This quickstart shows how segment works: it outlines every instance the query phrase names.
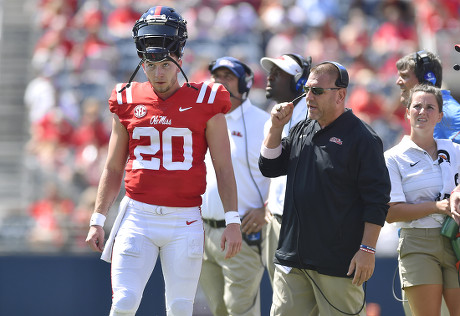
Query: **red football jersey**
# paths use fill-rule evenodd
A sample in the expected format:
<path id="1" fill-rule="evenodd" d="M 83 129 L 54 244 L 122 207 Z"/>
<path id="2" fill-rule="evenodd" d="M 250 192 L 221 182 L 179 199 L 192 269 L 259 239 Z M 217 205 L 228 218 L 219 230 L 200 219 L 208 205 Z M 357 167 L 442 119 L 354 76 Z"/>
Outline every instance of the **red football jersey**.
<path id="1" fill-rule="evenodd" d="M 149 82 L 139 83 L 134 81 L 130 87 L 121 92 L 118 92 L 125 84 L 118 84 L 113 91 L 109 100 L 110 111 L 116 114 L 129 133 L 129 156 L 126 167 L 125 183 L 126 193 L 131 199 L 150 204 L 175 207 L 191 207 L 201 205 L 201 195 L 205 192 L 206 184 L 206 169 L 204 161 L 207 145 L 205 132 L 207 121 L 216 114 L 228 112 L 231 106 L 229 94 L 221 84 L 207 82 L 197 84 L 191 83 L 197 90 L 184 85 L 167 100 L 160 99 L 154 92 Z"/>

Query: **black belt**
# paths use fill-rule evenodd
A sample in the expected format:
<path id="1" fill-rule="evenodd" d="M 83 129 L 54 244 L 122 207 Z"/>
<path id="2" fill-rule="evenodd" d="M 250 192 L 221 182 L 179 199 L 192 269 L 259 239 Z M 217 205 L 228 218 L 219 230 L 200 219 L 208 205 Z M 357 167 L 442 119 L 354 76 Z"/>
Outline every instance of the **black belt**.
<path id="1" fill-rule="evenodd" d="M 273 215 L 281 225 L 282 220 L 282 216 L 278 214 L 273 214 Z"/>
<path id="2" fill-rule="evenodd" d="M 225 220 L 216 220 L 203 218 L 203 222 L 214 228 L 222 228 L 226 227 L 226 225 Z"/>

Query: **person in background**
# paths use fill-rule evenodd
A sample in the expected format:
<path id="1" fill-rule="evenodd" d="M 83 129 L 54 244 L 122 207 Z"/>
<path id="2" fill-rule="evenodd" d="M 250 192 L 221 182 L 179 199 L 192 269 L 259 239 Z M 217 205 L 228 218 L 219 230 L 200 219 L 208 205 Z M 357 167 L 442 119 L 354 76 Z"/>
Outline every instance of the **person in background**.
<path id="1" fill-rule="evenodd" d="M 457 261 L 450 240 L 441 235 L 441 228 L 446 216 L 452 216 L 449 201 L 450 192 L 455 189 L 460 169 L 460 145 L 445 139 L 436 139 L 433 135 L 436 126 L 443 119 L 443 94 L 439 88 L 428 84 L 421 84 L 413 87 L 408 93 L 406 115 L 411 127 L 410 135 L 406 135 L 399 144 L 385 152 L 385 158 L 391 181 L 391 195 L 390 206 L 386 220 L 390 223 L 396 223 L 401 228 L 398 250 L 399 269 L 401 284 L 413 315 L 440 315 L 443 297 L 450 315 L 460 315 L 460 287 L 457 270 L 455 266 Z"/>
<path id="2" fill-rule="evenodd" d="M 290 121 L 293 110 L 292 102 L 278 104 L 271 110 L 271 125 L 262 147 L 259 164 L 262 174 L 268 177 L 287 175 L 286 194 L 278 248 L 274 255 L 276 265 L 273 284 L 272 316 L 293 315 L 338 315 L 338 312 L 365 315 L 365 302 L 362 284 L 372 277 L 375 266 L 375 246 L 388 209 L 390 182 L 384 160 L 382 141 L 370 127 L 345 108 L 345 101 L 349 79 L 347 69 L 337 62 L 327 61 L 312 67 L 305 88 L 309 116 L 294 126 L 287 137 L 282 138 L 283 126 Z"/>
<path id="3" fill-rule="evenodd" d="M 410 91 L 415 85 L 423 83 L 435 86 L 441 88 L 442 86 L 443 72 L 440 58 L 433 53 L 425 50 L 421 50 L 407 55 L 399 59 L 396 63 L 396 67 L 398 71 L 398 77 L 396 84 L 401 88 L 401 103 L 406 110 L 407 104 Z M 441 121 L 436 126 L 433 133 L 434 138 L 443 139 L 452 139 L 455 143 L 460 143 L 460 105 L 452 96 L 449 90 L 441 90 L 443 99 L 443 116 Z M 404 311 L 406 316 L 412 315 L 408 302 L 405 296 L 405 291 L 402 291 L 402 298 Z M 445 316 L 449 315 L 444 299 L 442 300 L 442 311 L 441 315 Z"/>
<path id="4" fill-rule="evenodd" d="M 236 256 L 241 247 L 240 219 L 237 210 L 237 194 L 224 113 L 231 108 L 229 93 L 221 86 L 212 87 L 206 83 L 189 83 L 182 70 L 182 56 L 187 37 L 186 21 L 172 8 L 164 6 L 155 6 L 146 11 L 133 26 L 133 37 L 141 61 L 127 84 L 117 84 L 109 100 L 110 110 L 113 114 L 112 134 L 110 138 L 107 159 L 102 173 L 86 242 L 95 251 L 102 252 L 102 259 L 112 263 L 111 269 L 112 299 L 111 316 L 134 316 L 140 304 L 143 292 L 157 261 L 160 256 L 165 284 L 166 315 L 175 316 L 192 315 L 194 300 L 202 264 L 204 241 L 203 224 L 200 211 L 201 197 L 206 187 L 206 169 L 204 158 L 209 147 L 225 213 L 226 227 L 222 232 L 220 247 L 226 250 L 225 258 Z M 104 247 L 104 232 L 103 227 L 108 211 L 118 195 L 125 170 L 125 185 L 126 195 L 122 201 L 108 240 Z M 130 82 L 141 66 L 147 78 L 147 82 Z M 187 83 L 180 86 L 178 80 L 179 71 L 184 74 Z"/>
<path id="5" fill-rule="evenodd" d="M 268 113 L 251 104 L 248 95 L 253 82 L 253 73 L 248 66 L 236 58 L 226 56 L 217 59 L 210 64 L 211 80 L 215 86 L 223 85 L 229 93 L 232 106 L 229 112 L 225 115 L 230 142 L 232 163 L 234 167 L 238 196 L 238 211 L 242 221 L 242 231 L 243 241 L 241 250 L 234 258 L 226 259 L 220 248 L 220 237 L 225 227 L 224 209 L 219 196 L 219 191 L 210 155 L 206 155 L 207 177 L 207 189 L 203 197 L 202 214 L 205 231 L 205 244 L 200 284 L 207 299 L 208 304 L 213 315 L 252 315 L 261 316 L 260 295 L 260 283 L 263 275 L 264 267 L 261 256 L 261 246 L 266 219 L 264 203 L 267 197 L 270 180 L 262 175 L 258 167 L 258 159 L 261 145 L 264 137 L 263 132 L 264 124 L 270 118 Z"/>
<path id="6" fill-rule="evenodd" d="M 261 66 L 267 73 L 266 98 L 274 101 L 278 103 L 293 101 L 294 110 L 290 122 L 283 127 L 282 137 L 287 136 L 291 128 L 298 122 L 306 117 L 307 113 L 307 106 L 304 98 L 299 98 L 303 93 L 303 87 L 307 81 L 311 66 L 312 61 L 310 56 L 306 59 L 297 54 L 285 54 L 277 58 L 263 57 L 260 61 Z M 270 281 L 273 285 L 273 279 L 275 267 L 274 262 L 274 255 L 278 245 L 279 236 L 281 225 L 284 203 L 286 183 L 286 176 L 282 176 L 271 179 L 270 188 L 266 208 L 269 215 L 269 221 L 267 225 L 263 252 L 265 265 L 266 265 Z M 270 126 L 270 122 L 268 119 L 264 127 L 266 135 Z"/>
<path id="7" fill-rule="evenodd" d="M 398 71 L 398 77 L 396 84 L 401 88 L 401 102 L 404 107 L 407 107 L 408 98 L 411 90 L 415 85 L 423 83 L 432 85 L 441 88 L 442 84 L 443 74 L 441 62 L 438 56 L 428 51 L 422 50 L 417 52 L 409 54 L 403 57 L 396 62 L 396 67 Z M 443 115 L 442 119 L 436 126 L 434 130 L 434 138 L 441 139 L 450 139 L 456 143 L 460 143 L 460 105 L 452 96 L 449 90 L 441 90 L 443 102 Z"/>

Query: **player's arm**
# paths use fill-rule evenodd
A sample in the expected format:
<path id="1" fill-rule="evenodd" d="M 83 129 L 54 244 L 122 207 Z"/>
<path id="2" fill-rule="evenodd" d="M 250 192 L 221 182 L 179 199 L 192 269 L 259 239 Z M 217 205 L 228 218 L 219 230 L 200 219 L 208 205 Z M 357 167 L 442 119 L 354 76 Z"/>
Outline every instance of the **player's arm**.
<path id="1" fill-rule="evenodd" d="M 112 132 L 110 138 L 108 149 L 108 155 L 106 161 L 100 180 L 97 193 L 94 214 L 99 213 L 106 217 L 111 206 L 117 197 L 120 189 L 128 154 L 128 147 L 129 135 L 126 129 L 121 123 L 117 115 L 114 115 L 112 125 Z M 102 225 L 91 225 L 89 231 L 86 241 L 91 248 L 96 251 L 102 252 L 104 245 L 104 231 Z"/>
<path id="2" fill-rule="evenodd" d="M 234 211 L 238 211 L 236 182 L 234 174 L 232 163 L 226 122 L 224 114 L 218 113 L 207 122 L 206 137 L 216 175 L 218 190 L 225 212 Z M 232 223 L 227 225 L 222 237 L 221 244 L 222 251 L 227 247 L 226 258 L 231 258 L 240 251 L 242 242 L 242 236 L 240 230 L 240 225 L 236 223 Z"/>

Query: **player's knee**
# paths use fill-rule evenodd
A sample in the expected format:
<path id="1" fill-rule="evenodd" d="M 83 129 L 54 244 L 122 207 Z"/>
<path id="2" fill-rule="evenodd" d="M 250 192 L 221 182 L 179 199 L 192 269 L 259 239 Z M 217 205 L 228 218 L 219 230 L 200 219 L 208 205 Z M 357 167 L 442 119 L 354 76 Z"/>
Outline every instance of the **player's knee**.
<path id="1" fill-rule="evenodd" d="M 130 291 L 120 291 L 114 293 L 112 306 L 113 316 L 120 315 L 126 316 L 131 315 L 135 315 L 135 311 L 136 312 L 142 298 Z"/>
<path id="2" fill-rule="evenodd" d="M 193 309 L 193 302 L 192 300 L 182 299 L 176 299 L 174 300 L 173 300 L 169 307 L 168 314 L 168 316 L 188 316 L 192 315 Z"/>

